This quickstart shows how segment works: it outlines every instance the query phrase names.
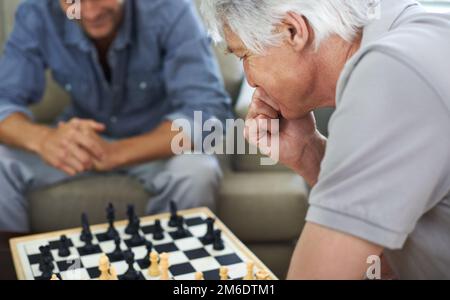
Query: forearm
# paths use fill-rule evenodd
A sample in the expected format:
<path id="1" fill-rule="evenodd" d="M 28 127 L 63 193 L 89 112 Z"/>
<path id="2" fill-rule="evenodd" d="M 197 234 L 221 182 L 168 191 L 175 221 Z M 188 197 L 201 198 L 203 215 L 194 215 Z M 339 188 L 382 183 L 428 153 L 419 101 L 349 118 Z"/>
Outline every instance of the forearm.
<path id="1" fill-rule="evenodd" d="M 10 116 L 0 123 L 0 142 L 4 144 L 26 150 L 31 152 L 38 153 L 41 142 L 52 130 L 50 127 L 34 124 L 29 118 L 29 117 L 21 113 L 15 113 Z"/>
<path id="2" fill-rule="evenodd" d="M 293 254 L 287 278 L 291 280 L 332 279 L 360 280 L 364 278 L 369 266 L 367 262 L 367 258 L 373 255 L 380 256 L 383 250 L 382 247 L 348 234 L 312 223 L 308 222 L 304 228 L 301 237 Z"/>
<path id="3" fill-rule="evenodd" d="M 310 140 L 304 147 L 302 152 L 300 161 L 296 165 L 294 168 L 294 171 L 303 177 L 308 184 L 312 187 L 316 185 L 319 175 L 320 171 L 321 163 L 324 157 L 326 148 L 327 141 L 325 137 L 319 134 L 318 134 L 313 137 Z"/>
<path id="4" fill-rule="evenodd" d="M 150 161 L 169 158 L 169 157 L 173 156 L 171 145 L 172 139 L 180 132 L 171 130 L 172 122 L 166 121 L 161 124 L 161 125 L 151 132 L 138 136 L 122 140 L 116 142 L 114 147 L 116 148 L 118 163 L 119 166 L 127 166 Z"/>

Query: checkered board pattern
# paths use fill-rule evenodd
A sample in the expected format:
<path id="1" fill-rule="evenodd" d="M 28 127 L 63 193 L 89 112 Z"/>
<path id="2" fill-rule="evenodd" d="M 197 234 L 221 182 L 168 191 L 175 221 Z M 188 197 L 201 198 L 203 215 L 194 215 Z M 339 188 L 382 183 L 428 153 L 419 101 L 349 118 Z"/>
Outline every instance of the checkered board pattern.
<path id="1" fill-rule="evenodd" d="M 153 239 L 154 218 L 143 218 L 141 222 L 141 233 L 145 238 L 153 243 L 154 250 L 159 253 L 167 252 L 169 256 L 169 275 L 174 280 L 195 280 L 195 272 L 203 272 L 205 280 L 219 280 L 219 267 L 226 266 L 229 270 L 229 280 L 240 280 L 245 276 L 247 271 L 246 264 L 249 260 L 255 262 L 255 272 L 262 269 L 268 272 L 275 279 L 274 275 L 216 218 L 215 228 L 223 231 L 222 237 L 224 241 L 225 249 L 221 251 L 214 250 L 212 245 L 205 245 L 201 239 L 207 231 L 206 219 L 213 214 L 206 209 L 184 213 L 180 212 L 185 218 L 185 225 L 189 235 L 185 238 L 177 239 L 173 233 L 176 229 L 168 226 L 169 215 L 160 219 L 164 232 L 164 239 L 158 241 Z M 92 232 L 94 237 L 95 253 L 86 254 L 83 250 L 84 243 L 80 241 L 80 230 L 74 230 L 69 233 L 60 232 L 54 234 L 54 238 L 32 238 L 22 241 L 11 241 L 17 271 L 20 279 L 39 280 L 41 275 L 39 268 L 40 255 L 39 246 L 50 245 L 55 267 L 53 272 L 64 280 L 93 280 L 98 278 L 100 274 L 98 268 L 101 255 L 111 253 L 115 248 L 115 243 L 107 238 L 105 232 L 106 226 L 92 227 Z M 148 253 L 145 245 L 134 247 L 130 245 L 131 236 L 125 233 L 126 222 L 121 222 L 116 227 L 122 239 L 121 250 L 132 250 L 135 255 L 134 268 L 140 272 L 142 280 L 160 280 L 149 276 L 147 271 L 148 267 L 144 259 Z M 64 233 L 69 240 L 71 256 L 64 258 L 58 256 L 59 238 Z M 120 279 L 128 268 L 127 262 L 123 258 L 110 261 L 115 267 Z"/>

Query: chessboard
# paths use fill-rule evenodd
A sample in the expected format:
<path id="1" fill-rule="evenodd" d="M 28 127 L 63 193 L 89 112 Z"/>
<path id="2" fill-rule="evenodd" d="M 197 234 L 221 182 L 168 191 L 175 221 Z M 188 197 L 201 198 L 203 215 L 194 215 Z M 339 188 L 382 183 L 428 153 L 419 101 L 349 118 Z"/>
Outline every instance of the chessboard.
<path id="1" fill-rule="evenodd" d="M 90 226 L 86 214 L 82 215 L 82 228 L 35 235 L 13 239 L 10 242 L 16 272 L 19 280 L 49 280 L 50 278 L 64 280 L 96 280 L 100 279 L 119 280 L 195 280 L 202 279 L 209 280 L 278 279 L 208 208 L 200 208 L 176 212 L 175 204 L 171 204 L 171 213 L 139 218 L 135 214 L 132 206 L 128 206 L 128 221 L 114 222 L 114 209 L 111 204 L 107 207 L 108 224 Z"/>

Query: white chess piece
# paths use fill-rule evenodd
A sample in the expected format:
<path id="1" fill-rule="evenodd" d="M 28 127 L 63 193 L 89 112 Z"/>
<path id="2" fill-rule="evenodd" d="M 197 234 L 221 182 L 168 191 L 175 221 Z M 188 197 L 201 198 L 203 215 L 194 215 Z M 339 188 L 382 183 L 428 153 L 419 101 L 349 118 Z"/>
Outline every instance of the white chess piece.
<path id="1" fill-rule="evenodd" d="M 169 254 L 167 253 L 162 253 L 160 256 L 160 261 L 161 275 L 160 279 L 163 280 L 168 280 L 170 279 L 169 274 Z"/>
<path id="2" fill-rule="evenodd" d="M 110 272 L 109 274 L 110 268 L 110 262 L 108 257 L 104 254 L 100 257 L 99 266 L 99 270 L 101 273 L 99 277 L 99 280 L 110 280 Z"/>
<path id="3" fill-rule="evenodd" d="M 148 275 L 152 277 L 156 277 L 160 276 L 160 270 L 158 262 L 158 253 L 154 251 L 150 253 L 150 262 L 151 262 L 150 266 L 148 270 Z"/>
<path id="4" fill-rule="evenodd" d="M 114 266 L 112 265 L 111 264 L 109 272 L 110 274 L 110 280 L 118 280 L 118 277 L 117 272 Z"/>
<path id="5" fill-rule="evenodd" d="M 244 280 L 252 280 L 256 279 L 254 277 L 254 262 L 248 262 L 247 265 L 247 273 L 245 277 L 244 276 Z"/>
<path id="6" fill-rule="evenodd" d="M 57 275 L 56 274 L 53 274 L 50 280 L 53 281 L 61 280 L 57 277 Z"/>
<path id="7" fill-rule="evenodd" d="M 228 280 L 228 268 L 225 267 L 221 267 L 220 270 L 220 280 Z"/>
<path id="8" fill-rule="evenodd" d="M 270 280 L 270 276 L 269 276 L 268 272 L 264 271 L 265 270 L 261 270 L 256 273 L 256 279 L 259 280 Z"/>

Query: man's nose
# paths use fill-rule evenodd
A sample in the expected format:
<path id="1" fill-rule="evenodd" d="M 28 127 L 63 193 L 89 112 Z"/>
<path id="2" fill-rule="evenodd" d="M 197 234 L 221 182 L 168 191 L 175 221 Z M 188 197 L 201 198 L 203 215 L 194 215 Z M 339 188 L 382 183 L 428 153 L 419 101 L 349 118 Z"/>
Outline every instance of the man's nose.
<path id="1" fill-rule="evenodd" d="M 82 12 L 82 18 L 84 18 L 89 21 L 95 20 L 99 14 L 98 4 L 94 3 L 97 1 L 88 0 L 84 0 L 86 1 L 82 1 L 81 14 Z"/>
<path id="2" fill-rule="evenodd" d="M 244 70 L 244 74 L 245 73 L 248 84 L 253 88 L 256 88 L 257 86 L 257 85 L 253 79 L 253 75 L 252 77 L 250 70 L 248 66 L 248 64 L 245 59 L 243 63 Z"/>

